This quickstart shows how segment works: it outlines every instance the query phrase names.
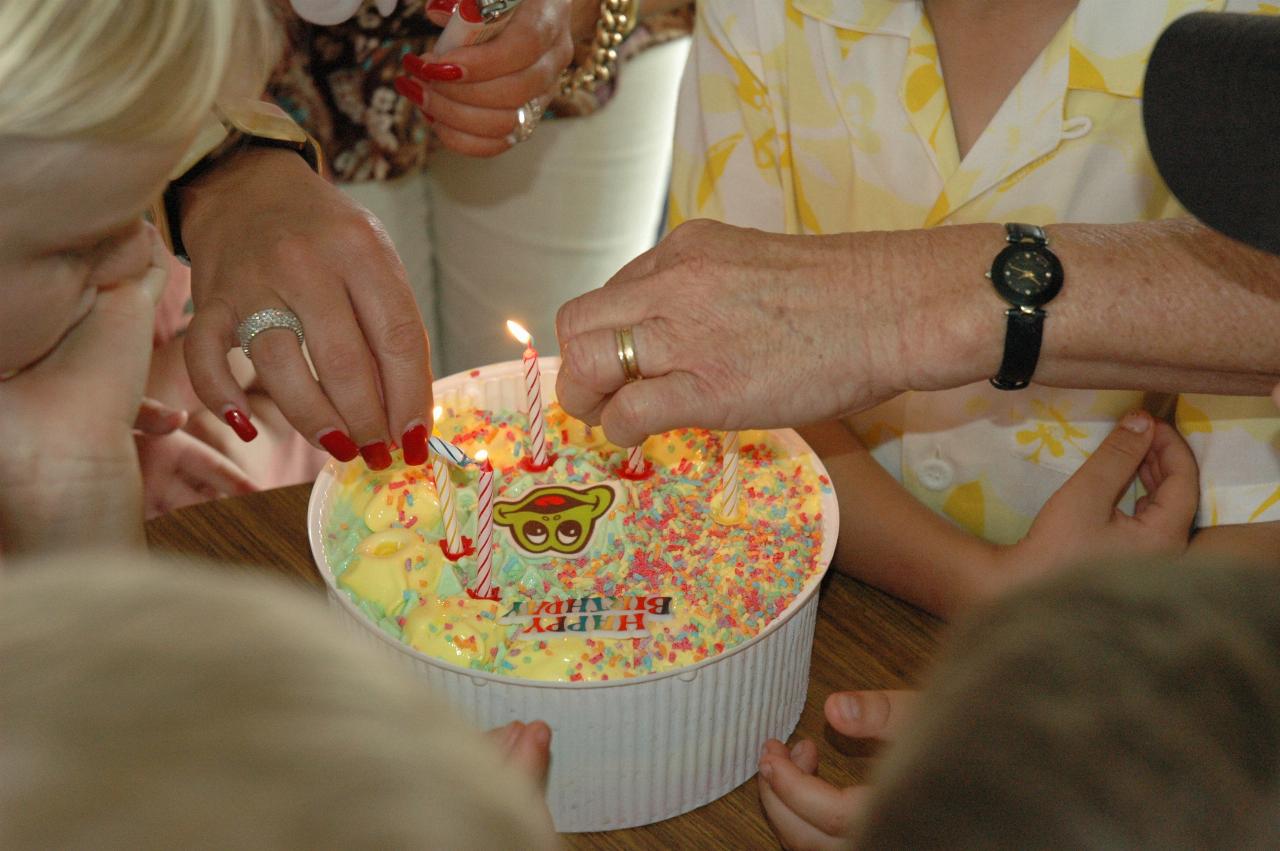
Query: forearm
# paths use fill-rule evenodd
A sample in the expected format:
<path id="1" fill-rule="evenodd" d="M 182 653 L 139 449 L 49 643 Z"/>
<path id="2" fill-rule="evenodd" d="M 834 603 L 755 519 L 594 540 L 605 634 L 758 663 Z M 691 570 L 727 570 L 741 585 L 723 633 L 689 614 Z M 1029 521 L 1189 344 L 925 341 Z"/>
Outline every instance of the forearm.
<path id="1" fill-rule="evenodd" d="M 800 433 L 823 460 L 836 491 L 840 510 L 840 532 L 833 564 L 834 568 L 940 616 L 948 617 L 987 596 L 988 567 L 994 563 L 994 546 L 950 524 L 918 501 L 887 473 L 840 421 L 831 421 L 800 429 Z"/>
<path id="2" fill-rule="evenodd" d="M 1197 531 L 1188 548 L 1188 554 L 1214 556 L 1280 566 L 1280 521 L 1260 523 L 1227 525 L 1204 528 Z"/>
<path id="3" fill-rule="evenodd" d="M 1054 386 L 1118 388 L 1248 395 L 1267 395 L 1280 375 L 1280 260 L 1222 237 L 1190 219 L 1118 225 L 1053 225 L 1046 229 L 1067 273 L 1062 293 L 1050 303 L 1036 381 Z M 883 280 L 897 283 L 901 336 L 909 389 L 942 389 L 994 376 L 1002 355 L 1006 306 L 983 276 L 1004 238 L 1000 225 L 957 226 L 887 235 L 891 249 L 883 253 Z"/>
<path id="4" fill-rule="evenodd" d="M 0 478 L 0 539 L 6 556 L 73 549 L 98 550 L 108 547 L 140 548 L 144 546 L 141 477 L 131 437 L 128 446 L 121 446 L 119 456 L 95 462 L 77 461 L 73 468 L 60 461 L 43 464 L 34 460 L 28 468 Z"/>

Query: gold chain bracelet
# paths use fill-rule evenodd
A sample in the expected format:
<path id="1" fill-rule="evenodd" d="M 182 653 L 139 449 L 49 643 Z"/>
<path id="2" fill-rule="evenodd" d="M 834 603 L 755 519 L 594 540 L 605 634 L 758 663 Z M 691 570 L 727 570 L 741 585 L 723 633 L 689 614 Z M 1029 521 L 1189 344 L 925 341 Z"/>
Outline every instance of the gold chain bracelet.
<path id="1" fill-rule="evenodd" d="M 617 70 L 618 50 L 624 38 L 636 27 L 637 19 L 638 0 L 601 0 L 591 53 L 587 61 L 582 65 L 565 69 L 558 80 L 561 96 L 568 96 L 578 91 L 594 92 L 599 86 L 612 80 Z"/>

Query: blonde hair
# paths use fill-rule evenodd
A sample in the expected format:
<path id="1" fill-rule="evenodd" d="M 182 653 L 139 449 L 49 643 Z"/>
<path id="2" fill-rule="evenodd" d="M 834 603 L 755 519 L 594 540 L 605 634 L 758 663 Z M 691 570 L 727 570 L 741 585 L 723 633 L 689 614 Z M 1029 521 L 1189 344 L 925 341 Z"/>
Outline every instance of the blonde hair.
<path id="1" fill-rule="evenodd" d="M 532 782 L 500 762 L 496 749 L 439 702 L 415 675 L 334 619 L 318 597 L 273 578 L 224 567 L 214 568 L 85 554 L 32 564 L 0 581 L 0 847 L 11 848 L 552 848 L 557 842 Z"/>
<path id="2" fill-rule="evenodd" d="M 84 138 L 110 141 L 173 140 L 191 131 L 219 97 L 228 94 L 256 96 L 278 51 L 278 26 L 271 0 L 3 0 L 0 4 L 0 135 L 46 138 Z"/>
<path id="3" fill-rule="evenodd" d="M 1280 845 L 1280 577 L 1273 567 L 1180 562 L 1115 563 L 1077 572 L 1008 597 L 957 634 L 920 701 L 921 710 L 878 768 L 860 839 L 863 848 L 1274 848 Z"/>

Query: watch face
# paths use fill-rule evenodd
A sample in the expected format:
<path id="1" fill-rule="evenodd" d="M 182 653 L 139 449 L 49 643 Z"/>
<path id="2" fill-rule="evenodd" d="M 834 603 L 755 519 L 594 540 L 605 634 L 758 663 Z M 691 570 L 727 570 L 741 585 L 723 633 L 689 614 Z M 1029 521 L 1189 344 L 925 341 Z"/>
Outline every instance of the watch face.
<path id="1" fill-rule="evenodd" d="M 1063 275 L 1061 266 L 1056 257 L 1046 249 L 1036 245 L 1016 244 L 1007 247 L 998 254 L 991 273 L 991 278 L 1002 298 L 1014 305 L 1025 307 L 1039 307 L 1053 298 L 1061 288 Z"/>

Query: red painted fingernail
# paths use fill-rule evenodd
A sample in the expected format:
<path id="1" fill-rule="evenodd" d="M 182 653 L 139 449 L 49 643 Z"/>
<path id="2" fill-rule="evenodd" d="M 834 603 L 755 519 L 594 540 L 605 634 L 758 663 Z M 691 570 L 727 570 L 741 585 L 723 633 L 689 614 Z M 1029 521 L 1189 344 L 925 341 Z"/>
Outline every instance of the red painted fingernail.
<path id="1" fill-rule="evenodd" d="M 252 441 L 257 436 L 258 432 L 251 422 L 248 416 L 240 410 L 232 406 L 227 406 L 223 411 L 224 420 L 230 425 L 240 439 L 246 443 Z"/>
<path id="2" fill-rule="evenodd" d="M 359 448 L 349 436 L 340 430 L 336 429 L 330 429 L 318 435 L 317 440 L 333 457 L 342 462 L 351 461 L 359 452 Z"/>
<path id="3" fill-rule="evenodd" d="M 458 4 L 458 15 L 470 23 L 478 23 L 482 21 L 483 17 L 478 0 L 461 0 Z"/>
<path id="4" fill-rule="evenodd" d="M 423 424 L 419 423 L 404 432 L 401 442 L 404 462 L 409 466 L 418 466 L 424 464 L 427 459 L 427 427 Z"/>
<path id="5" fill-rule="evenodd" d="M 429 80 L 450 82 L 460 80 L 463 75 L 463 69 L 458 65 L 443 63 L 424 63 L 419 75 Z"/>
<path id="6" fill-rule="evenodd" d="M 383 470 L 391 465 L 392 460 L 388 446 L 382 440 L 359 447 L 359 452 L 367 465 L 372 470 Z"/>
<path id="7" fill-rule="evenodd" d="M 426 64 L 422 58 L 416 54 L 408 53 L 402 57 L 401 63 L 404 70 L 411 74 L 417 75 L 421 75 L 423 67 Z"/>
<path id="8" fill-rule="evenodd" d="M 426 11 L 436 11 L 451 14 L 459 4 L 457 0 L 430 0 L 426 7 Z"/>
<path id="9" fill-rule="evenodd" d="M 423 106 L 425 98 L 425 93 L 420 84 L 413 80 L 405 76 L 398 76 L 393 82 L 393 86 L 400 95 L 411 101 L 419 107 Z"/>

